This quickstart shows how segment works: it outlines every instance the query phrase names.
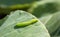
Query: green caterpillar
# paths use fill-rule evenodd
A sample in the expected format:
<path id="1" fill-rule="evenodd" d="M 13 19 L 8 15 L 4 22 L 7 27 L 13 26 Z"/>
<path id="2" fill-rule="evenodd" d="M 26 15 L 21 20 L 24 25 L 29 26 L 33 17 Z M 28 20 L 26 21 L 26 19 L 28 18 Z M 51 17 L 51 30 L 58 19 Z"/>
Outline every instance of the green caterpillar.
<path id="1" fill-rule="evenodd" d="M 24 22 L 17 23 L 16 26 L 22 27 L 23 26 L 27 26 L 34 23 L 38 21 L 37 19 L 32 19 L 32 20 Z"/>

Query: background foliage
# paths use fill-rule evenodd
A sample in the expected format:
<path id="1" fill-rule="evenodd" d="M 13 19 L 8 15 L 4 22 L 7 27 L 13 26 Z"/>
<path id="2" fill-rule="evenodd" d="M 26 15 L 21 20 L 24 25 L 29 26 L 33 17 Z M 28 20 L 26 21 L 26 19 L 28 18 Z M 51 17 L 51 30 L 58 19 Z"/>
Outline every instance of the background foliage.
<path id="1" fill-rule="evenodd" d="M 0 37 L 56 37 L 60 37 L 60 0 L 0 0 Z M 16 23 L 18 22 L 22 22 L 33 19 L 34 18 L 38 19 L 38 22 L 31 25 L 24 27 L 22 27 L 18 28 L 20 27 L 15 27 Z M 29 36 L 27 36 L 27 35 L 28 35 Z"/>

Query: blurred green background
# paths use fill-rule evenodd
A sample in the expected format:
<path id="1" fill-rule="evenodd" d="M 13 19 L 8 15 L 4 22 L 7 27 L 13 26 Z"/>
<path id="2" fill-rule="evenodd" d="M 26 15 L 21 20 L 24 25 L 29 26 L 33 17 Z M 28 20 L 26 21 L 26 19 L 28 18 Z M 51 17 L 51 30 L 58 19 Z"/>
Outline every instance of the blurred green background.
<path id="1" fill-rule="evenodd" d="M 20 10 L 27 11 L 27 12 L 32 14 L 38 18 L 46 27 L 49 32 L 49 33 L 51 36 L 52 37 L 56 37 L 54 36 L 59 37 L 60 37 L 60 0 L 0 0 L 0 21 L 1 25 L 2 23 L 6 18 L 4 17 L 7 17 L 10 13 L 11 12 L 16 10 Z"/>

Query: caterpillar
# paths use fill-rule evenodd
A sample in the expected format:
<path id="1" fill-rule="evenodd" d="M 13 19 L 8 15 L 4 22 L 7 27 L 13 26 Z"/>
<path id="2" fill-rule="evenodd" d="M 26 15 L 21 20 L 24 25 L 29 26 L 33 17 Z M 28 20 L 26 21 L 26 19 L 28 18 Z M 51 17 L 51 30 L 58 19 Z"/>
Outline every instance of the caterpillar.
<path id="1" fill-rule="evenodd" d="M 34 23 L 38 21 L 37 19 L 34 19 L 24 22 L 17 23 L 16 26 L 22 27 L 23 26 L 27 26 Z"/>

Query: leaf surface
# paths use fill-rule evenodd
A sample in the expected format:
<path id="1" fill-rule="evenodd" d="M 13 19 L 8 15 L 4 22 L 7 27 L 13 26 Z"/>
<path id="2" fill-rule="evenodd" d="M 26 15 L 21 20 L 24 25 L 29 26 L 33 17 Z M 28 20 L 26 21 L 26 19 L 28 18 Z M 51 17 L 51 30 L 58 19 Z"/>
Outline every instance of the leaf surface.
<path id="1" fill-rule="evenodd" d="M 16 27 L 16 23 L 19 22 L 23 22 L 28 21 L 35 18 L 36 20 L 37 18 L 36 17 L 29 13 L 22 11 L 16 10 L 18 11 L 13 12 L 15 13 L 10 14 L 6 21 L 4 22 L 0 28 L 0 37 L 50 37 L 48 32 L 44 25 L 38 20 L 38 22 L 32 24 L 24 27 Z"/>

